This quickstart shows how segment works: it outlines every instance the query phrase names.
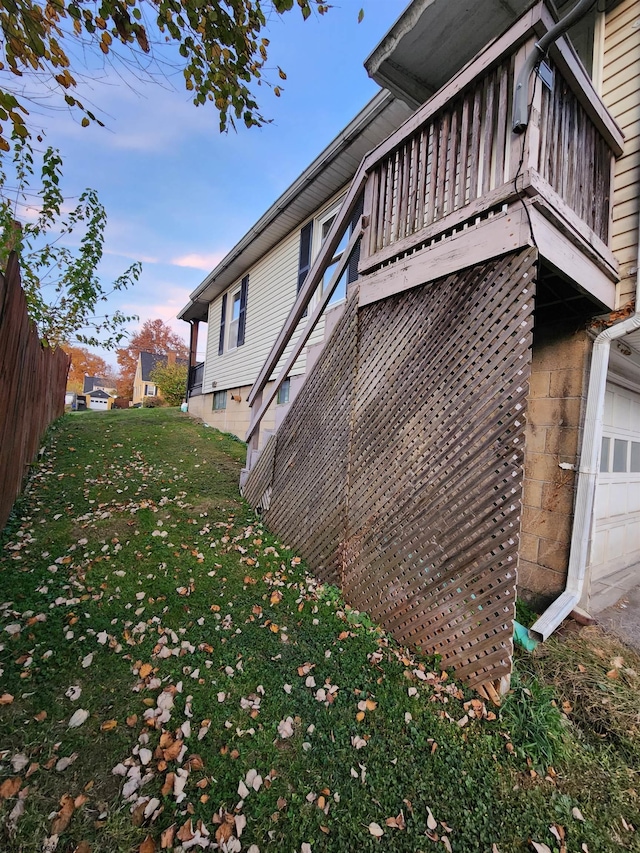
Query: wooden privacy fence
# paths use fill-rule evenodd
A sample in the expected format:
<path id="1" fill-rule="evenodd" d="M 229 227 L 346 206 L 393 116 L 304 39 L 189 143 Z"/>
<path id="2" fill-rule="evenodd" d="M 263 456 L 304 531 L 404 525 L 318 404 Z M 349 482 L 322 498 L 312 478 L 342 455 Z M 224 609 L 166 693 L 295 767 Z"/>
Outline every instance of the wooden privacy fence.
<path id="1" fill-rule="evenodd" d="M 20 492 L 27 466 L 36 456 L 41 439 L 48 425 L 63 413 L 66 382 L 70 359 L 62 349 L 51 350 L 41 345 L 35 325 L 28 319 L 26 300 L 21 287 L 17 257 L 11 254 L 5 275 L 0 274 L 0 529 L 4 528 L 16 497 Z"/>
<path id="2" fill-rule="evenodd" d="M 521 500 L 525 410 L 530 371 L 535 281 L 536 250 L 525 249 L 358 309 L 357 286 L 342 317 L 277 433 L 268 442 L 244 487 L 245 498 L 263 513 L 267 526 L 304 556 L 321 579 L 339 585 L 350 605 L 366 611 L 400 640 L 441 656 L 443 667 L 453 667 L 476 688 L 492 694 L 510 674 Z"/>

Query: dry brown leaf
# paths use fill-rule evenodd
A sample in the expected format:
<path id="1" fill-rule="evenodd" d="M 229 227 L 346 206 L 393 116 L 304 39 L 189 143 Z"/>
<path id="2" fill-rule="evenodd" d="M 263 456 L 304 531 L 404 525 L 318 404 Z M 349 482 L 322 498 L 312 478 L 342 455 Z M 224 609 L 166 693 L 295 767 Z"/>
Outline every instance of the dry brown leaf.
<path id="1" fill-rule="evenodd" d="M 148 835 L 140 845 L 138 853 L 156 853 L 156 844 L 153 838 Z"/>
<path id="2" fill-rule="evenodd" d="M 13 703 L 14 699 L 14 695 L 7 693 L 3 693 L 5 694 L 0 695 L 0 705 L 7 705 Z"/>
<path id="3" fill-rule="evenodd" d="M 162 832 L 160 841 L 162 850 L 169 849 L 173 848 L 174 844 L 173 844 L 176 831 L 175 823 L 174 824 Z"/>
<path id="4" fill-rule="evenodd" d="M 169 796 L 173 789 L 174 781 L 175 777 L 175 773 L 171 772 L 166 775 L 165 781 L 162 787 L 161 792 L 162 797 Z"/>
<path id="5" fill-rule="evenodd" d="M 116 719 L 111 719 L 103 722 L 100 727 L 101 731 L 105 731 L 106 732 L 111 731 L 117 727 L 118 724 Z"/>
<path id="6" fill-rule="evenodd" d="M 319 796 L 316 804 L 319 809 L 324 809 L 325 805 L 326 805 L 326 801 L 324 796 Z"/>
<path id="7" fill-rule="evenodd" d="M 4 780 L 0 786 L 0 799 L 8 799 L 14 797 L 20 789 L 22 784 L 22 779 L 19 777 L 13 777 Z"/>
<path id="8" fill-rule="evenodd" d="M 233 830 L 235 826 L 235 819 L 233 815 L 228 813 L 225 813 L 223 821 L 216 831 L 215 836 L 216 842 L 220 845 L 227 842 L 233 834 Z"/>
<path id="9" fill-rule="evenodd" d="M 170 746 L 163 750 L 163 756 L 166 761 L 171 761 L 176 759 L 180 753 L 182 749 L 182 741 L 174 741 Z"/>
<path id="10" fill-rule="evenodd" d="M 147 801 L 142 800 L 135 808 L 132 813 L 132 822 L 135 827 L 140 827 L 144 824 L 145 817 L 144 813 L 147 805 Z"/>
<path id="11" fill-rule="evenodd" d="M 189 819 L 181 826 L 176 835 L 177 839 L 181 841 L 190 841 L 194 836 L 194 834 L 191 819 Z"/>
<path id="12" fill-rule="evenodd" d="M 79 794 L 74 800 L 74 805 L 75 809 L 79 809 L 87 802 L 89 798 L 84 794 Z"/>
<path id="13" fill-rule="evenodd" d="M 139 670 L 139 674 L 140 678 L 145 678 L 153 672 L 153 668 L 150 664 L 146 663 L 141 666 Z"/>
<path id="14" fill-rule="evenodd" d="M 74 850 L 74 853 L 91 853 L 91 847 L 87 841 L 81 841 Z"/>
<path id="15" fill-rule="evenodd" d="M 69 794 L 64 794 L 60 801 L 61 808 L 54 819 L 51 826 L 51 835 L 59 835 L 66 830 L 70 822 L 75 809 L 73 798 Z"/>
<path id="16" fill-rule="evenodd" d="M 47 717 L 47 712 L 43 710 L 34 716 L 34 720 L 38 722 L 43 722 Z"/>
<path id="17" fill-rule="evenodd" d="M 365 717 L 365 713 L 363 711 L 359 711 L 356 715 L 356 719 L 358 722 L 362 722 L 363 721 Z"/>
<path id="18" fill-rule="evenodd" d="M 136 714 L 131 715 L 126 718 L 126 723 L 128 727 L 132 728 L 137 724 L 138 718 Z"/>
<path id="19" fill-rule="evenodd" d="M 369 711 L 375 710 L 377 707 L 377 702 L 371 699 L 367 699 L 366 702 L 366 710 Z"/>

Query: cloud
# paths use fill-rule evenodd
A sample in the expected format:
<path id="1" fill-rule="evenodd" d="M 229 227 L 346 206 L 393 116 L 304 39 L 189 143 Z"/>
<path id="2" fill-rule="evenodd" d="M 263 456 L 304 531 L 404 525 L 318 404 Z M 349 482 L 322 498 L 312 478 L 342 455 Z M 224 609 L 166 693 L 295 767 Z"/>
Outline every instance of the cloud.
<path id="1" fill-rule="evenodd" d="M 192 253 L 173 258 L 169 264 L 176 266 L 193 268 L 209 272 L 214 269 L 223 258 L 226 253 L 220 252 L 212 253 Z"/>

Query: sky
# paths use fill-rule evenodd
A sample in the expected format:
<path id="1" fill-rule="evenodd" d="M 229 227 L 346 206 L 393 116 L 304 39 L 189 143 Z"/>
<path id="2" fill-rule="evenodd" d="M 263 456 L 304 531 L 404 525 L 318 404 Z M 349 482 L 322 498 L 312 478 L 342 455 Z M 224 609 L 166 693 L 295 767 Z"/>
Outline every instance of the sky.
<path id="1" fill-rule="evenodd" d="M 178 79 L 175 87 L 137 80 L 128 73 L 107 65 L 101 73 L 92 72 L 83 86 L 85 100 L 93 104 L 107 127 L 83 127 L 67 109 L 30 116 L 44 126 L 48 143 L 60 149 L 64 162 L 64 192 L 75 197 L 87 186 L 96 189 L 108 215 L 105 250 L 100 276 L 106 285 L 135 261 L 141 261 L 144 269 L 138 283 L 106 306 L 141 318 L 129 327 L 133 331 L 147 319 L 161 318 L 188 342 L 188 324 L 175 318 L 195 288 L 275 200 L 376 93 L 379 87 L 367 77 L 362 63 L 407 5 L 407 0 L 337 0 L 328 14 L 303 20 L 297 10 L 272 18 L 265 34 L 269 39 L 268 76 L 284 90 L 279 99 L 265 86 L 255 89 L 262 114 L 273 120 L 267 126 L 219 133 L 218 115 L 212 107 L 195 107 Z M 200 359 L 204 358 L 206 327 L 201 326 L 198 349 Z M 278 65 L 288 74 L 284 84 L 276 78 Z M 115 365 L 115 354 L 99 351 L 106 361 Z M 364 19 L 358 24 L 359 8 L 364 8 Z"/>

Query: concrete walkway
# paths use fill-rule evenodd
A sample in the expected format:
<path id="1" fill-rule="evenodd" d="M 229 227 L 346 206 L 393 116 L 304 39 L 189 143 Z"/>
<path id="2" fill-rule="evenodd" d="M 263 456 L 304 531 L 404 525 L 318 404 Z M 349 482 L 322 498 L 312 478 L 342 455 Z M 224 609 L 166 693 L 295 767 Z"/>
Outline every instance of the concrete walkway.
<path id="1" fill-rule="evenodd" d="M 640 651 L 640 585 L 634 588 L 622 597 L 613 605 L 595 615 L 596 622 L 606 630 L 615 634 L 622 640 L 629 645 Z"/>

